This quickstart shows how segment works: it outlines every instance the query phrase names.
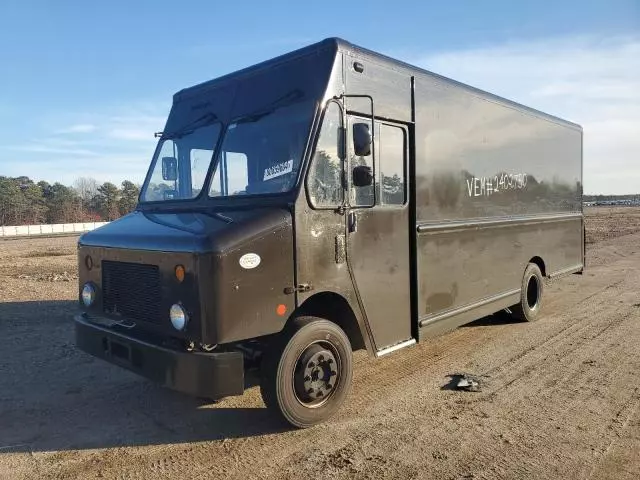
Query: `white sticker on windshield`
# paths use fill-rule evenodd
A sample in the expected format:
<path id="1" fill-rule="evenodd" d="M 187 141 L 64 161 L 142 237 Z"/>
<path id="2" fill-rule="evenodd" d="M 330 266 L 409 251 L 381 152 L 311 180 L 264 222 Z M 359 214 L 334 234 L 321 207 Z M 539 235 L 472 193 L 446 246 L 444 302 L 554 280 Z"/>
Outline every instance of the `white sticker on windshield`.
<path id="1" fill-rule="evenodd" d="M 268 167 L 264 172 L 264 176 L 263 181 L 269 180 L 280 176 L 284 175 L 293 171 L 293 159 L 288 160 L 288 161 Z"/>

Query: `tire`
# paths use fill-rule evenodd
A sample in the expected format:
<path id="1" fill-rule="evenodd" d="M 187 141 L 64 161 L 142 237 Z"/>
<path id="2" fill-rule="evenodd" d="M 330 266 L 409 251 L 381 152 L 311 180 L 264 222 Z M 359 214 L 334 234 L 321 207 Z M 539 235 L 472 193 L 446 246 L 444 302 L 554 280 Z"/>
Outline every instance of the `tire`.
<path id="1" fill-rule="evenodd" d="M 348 338 L 342 329 L 330 321 L 314 317 L 298 317 L 274 342 L 267 351 L 262 361 L 260 391 L 267 408 L 295 427 L 306 428 L 322 423 L 336 412 L 347 396 L 351 386 L 353 365 L 351 345 Z"/>
<path id="2" fill-rule="evenodd" d="M 542 305 L 544 289 L 544 279 L 539 267 L 533 263 L 529 263 L 526 268 L 523 277 L 521 287 L 521 298 L 520 302 L 510 308 L 513 318 L 523 321 L 531 322 L 537 320 L 540 316 Z"/>

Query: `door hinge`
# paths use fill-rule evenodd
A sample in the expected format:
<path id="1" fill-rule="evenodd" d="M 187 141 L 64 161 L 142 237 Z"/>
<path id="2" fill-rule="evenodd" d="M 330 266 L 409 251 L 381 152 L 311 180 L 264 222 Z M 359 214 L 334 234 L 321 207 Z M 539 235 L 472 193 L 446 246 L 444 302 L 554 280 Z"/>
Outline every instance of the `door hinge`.
<path id="1" fill-rule="evenodd" d="M 286 294 L 301 293 L 307 292 L 313 290 L 313 286 L 309 284 L 300 284 L 300 285 L 293 287 L 287 287 L 284 289 L 284 293 Z"/>

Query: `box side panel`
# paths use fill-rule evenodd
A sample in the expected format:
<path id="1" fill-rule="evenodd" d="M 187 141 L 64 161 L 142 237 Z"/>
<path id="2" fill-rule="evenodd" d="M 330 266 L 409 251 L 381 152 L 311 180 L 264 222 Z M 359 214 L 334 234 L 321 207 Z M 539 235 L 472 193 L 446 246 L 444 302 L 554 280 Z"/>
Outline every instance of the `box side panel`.
<path id="1" fill-rule="evenodd" d="M 582 185 L 581 130 L 509 105 L 505 105 L 428 77 L 417 77 L 416 82 L 416 197 L 418 282 L 418 315 L 422 319 L 458 309 L 519 288 L 526 262 L 535 257 L 541 257 L 547 275 L 582 266 Z"/>
<path id="2" fill-rule="evenodd" d="M 524 270 L 528 262 L 535 257 L 542 258 L 545 275 L 553 275 L 582 267 L 582 221 L 579 215 L 545 220 L 517 221 L 500 225 L 478 224 L 456 229 L 436 228 L 418 234 L 417 248 L 420 265 L 419 276 L 419 317 L 421 321 L 439 314 L 467 306 L 489 298 L 519 289 Z"/>

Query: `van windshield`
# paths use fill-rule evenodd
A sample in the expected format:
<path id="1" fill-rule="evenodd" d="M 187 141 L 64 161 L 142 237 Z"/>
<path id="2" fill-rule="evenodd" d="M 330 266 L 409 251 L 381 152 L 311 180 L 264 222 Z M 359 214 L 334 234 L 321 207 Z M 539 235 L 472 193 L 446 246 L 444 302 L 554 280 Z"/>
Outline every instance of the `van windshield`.
<path id="1" fill-rule="evenodd" d="M 275 194 L 289 191 L 295 186 L 305 145 L 307 140 L 313 111 L 313 102 L 299 102 L 260 112 L 238 119 L 227 126 L 221 148 L 216 157 L 212 179 L 209 188 L 209 197 L 225 197 L 241 195 Z"/>
<path id="2" fill-rule="evenodd" d="M 197 118 L 174 131 L 163 134 L 151 165 L 151 172 L 142 190 L 141 201 L 148 202 L 194 199 L 205 189 L 210 197 L 228 197 L 242 195 L 274 194 L 288 192 L 295 186 L 314 111 L 313 101 L 299 101 L 260 110 L 232 121 L 224 128 L 216 116 L 212 114 Z M 216 146 L 223 131 L 224 136 L 219 152 L 215 152 Z M 204 185 L 210 168 L 213 172 L 209 184 Z"/>
<path id="3" fill-rule="evenodd" d="M 207 174 L 221 130 L 221 125 L 212 117 L 209 121 L 197 122 L 193 125 L 189 125 L 179 131 L 163 135 L 152 162 L 151 173 L 143 188 L 141 196 L 141 201 L 155 201 L 189 199 L 194 198 L 202 191 Z"/>

